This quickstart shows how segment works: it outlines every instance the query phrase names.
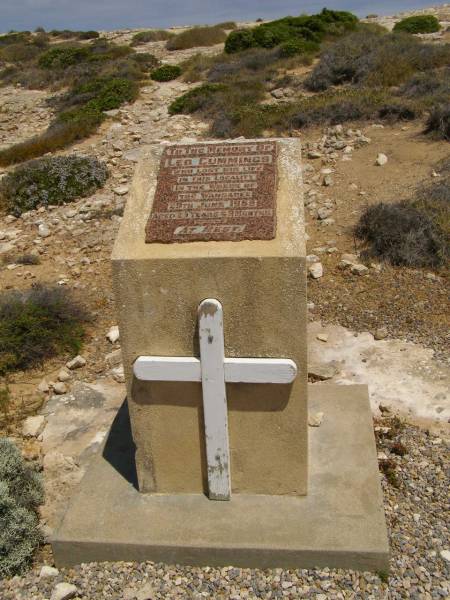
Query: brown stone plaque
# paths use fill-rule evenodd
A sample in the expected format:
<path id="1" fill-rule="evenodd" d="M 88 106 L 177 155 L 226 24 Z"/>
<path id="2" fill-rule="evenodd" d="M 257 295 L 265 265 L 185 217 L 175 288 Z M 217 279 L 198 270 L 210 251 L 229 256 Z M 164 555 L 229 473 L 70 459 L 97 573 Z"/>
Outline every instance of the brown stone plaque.
<path id="1" fill-rule="evenodd" d="M 146 227 L 146 242 L 167 242 L 266 240 L 275 238 L 276 226 L 277 145 L 275 141 L 248 142 L 181 145 L 170 146 L 165 149 L 161 159 L 152 211 Z"/>

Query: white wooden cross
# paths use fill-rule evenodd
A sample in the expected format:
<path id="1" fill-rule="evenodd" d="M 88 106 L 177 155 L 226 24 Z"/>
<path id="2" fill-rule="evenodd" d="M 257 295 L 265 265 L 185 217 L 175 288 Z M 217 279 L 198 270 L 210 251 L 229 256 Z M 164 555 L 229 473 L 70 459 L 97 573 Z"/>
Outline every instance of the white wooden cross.
<path id="1" fill-rule="evenodd" d="M 203 405 L 208 473 L 209 496 L 210 500 L 229 500 L 231 492 L 226 389 L 226 383 L 269 383 L 290 384 L 297 376 L 297 366 L 291 359 L 233 358 L 224 358 L 223 311 L 221 303 L 215 299 L 207 299 L 200 303 L 198 310 L 199 324 L 200 358 L 188 357 L 141 356 L 134 362 L 134 374 L 138 379 L 146 381 L 171 381 L 202 382 Z"/>

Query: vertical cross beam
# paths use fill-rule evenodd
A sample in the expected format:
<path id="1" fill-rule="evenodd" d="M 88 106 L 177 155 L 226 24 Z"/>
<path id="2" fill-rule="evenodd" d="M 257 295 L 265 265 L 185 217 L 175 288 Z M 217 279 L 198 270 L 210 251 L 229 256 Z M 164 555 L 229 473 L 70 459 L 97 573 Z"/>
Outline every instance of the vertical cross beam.
<path id="1" fill-rule="evenodd" d="M 224 364 L 225 360 L 224 353 L 223 318 L 222 304 L 216 299 L 207 299 L 200 304 L 198 312 L 199 320 L 199 333 L 201 368 L 201 374 L 203 393 L 203 408 L 205 428 L 207 465 L 209 492 L 209 497 L 213 500 L 229 500 L 231 496 L 229 459 L 228 424 Z"/>

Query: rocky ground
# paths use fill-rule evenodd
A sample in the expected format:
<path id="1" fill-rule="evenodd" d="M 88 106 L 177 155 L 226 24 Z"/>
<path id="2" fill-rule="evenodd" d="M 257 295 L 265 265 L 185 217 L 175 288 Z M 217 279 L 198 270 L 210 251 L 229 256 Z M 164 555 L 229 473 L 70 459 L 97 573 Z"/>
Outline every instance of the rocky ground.
<path id="1" fill-rule="evenodd" d="M 148 564 L 84 565 L 75 570 L 40 573 L 43 563 L 52 564 L 48 546 L 38 557 L 35 568 L 25 576 L 0 583 L 1 599 L 116 598 L 143 600 L 154 598 L 387 598 L 444 598 L 448 596 L 448 532 L 445 519 L 447 481 L 444 474 L 448 456 L 449 322 L 448 273 L 394 267 L 363 261 L 351 231 L 363 207 L 375 201 L 392 201 L 411 196 L 416 186 L 439 177 L 438 162 L 448 156 L 448 144 L 421 137 L 421 124 L 387 126 L 360 123 L 350 127 L 299 132 L 304 148 L 305 200 L 308 232 L 310 381 L 370 384 L 372 408 L 378 419 L 381 474 L 393 554 L 391 575 L 388 583 L 377 576 L 340 571 L 259 571 L 240 569 L 195 569 Z M 167 141 L 191 141 L 205 137 L 208 124 L 192 116 L 168 116 L 167 105 L 191 86 L 178 81 L 148 85 L 134 104 L 112 112 L 96 136 L 67 151 L 91 154 L 106 161 L 112 175 L 104 188 L 93 196 L 62 207 L 34 210 L 17 219 L 9 215 L 0 215 L 0 289 L 26 288 L 39 281 L 71 287 L 93 315 L 82 357 L 55 359 L 35 371 L 15 374 L 8 382 L 12 400 L 0 420 L 0 431 L 14 437 L 27 455 L 43 464 L 48 498 L 42 512 L 45 533 L 49 535 L 94 451 L 99 447 L 124 396 L 123 372 L 110 283 L 109 258 L 136 164 L 146 145 Z M 0 89 L 0 147 L 28 138 L 46 127 L 52 115 L 45 103 L 48 94 L 11 87 Z M 396 430 L 390 415 L 393 411 L 409 422 L 398 435 L 408 454 L 395 455 L 386 427 Z M 199 50 L 168 53 L 160 41 L 139 47 L 175 64 Z M 21 266 L 14 259 L 25 253 L 39 254 L 40 264 Z M 129 40 L 133 32 L 111 32 L 107 36 L 121 42 Z M 438 9 L 443 21 L 450 21 L 448 5 Z M 282 101 L 289 89 L 273 95 L 273 101 Z M 201 52 L 220 52 L 220 45 Z M 74 585 L 64 592 L 59 583 Z"/>
<path id="2" fill-rule="evenodd" d="M 51 556 L 44 554 L 38 564 L 27 575 L 0 582 L 0 593 L 3 600 L 61 600 L 71 598 L 82 600 L 151 600 L 173 598 L 249 599 L 302 598 L 317 600 L 352 599 L 394 599 L 413 598 L 419 600 L 443 599 L 449 596 L 450 551 L 448 547 L 448 489 L 446 471 L 449 466 L 448 446 L 441 439 L 413 426 L 399 426 L 398 420 L 385 412 L 385 417 L 375 423 L 382 472 L 382 482 L 392 555 L 390 575 L 325 569 L 317 570 L 260 570 L 228 567 L 222 568 L 197 568 L 149 563 L 84 564 L 74 569 L 56 570 L 50 566 Z"/>

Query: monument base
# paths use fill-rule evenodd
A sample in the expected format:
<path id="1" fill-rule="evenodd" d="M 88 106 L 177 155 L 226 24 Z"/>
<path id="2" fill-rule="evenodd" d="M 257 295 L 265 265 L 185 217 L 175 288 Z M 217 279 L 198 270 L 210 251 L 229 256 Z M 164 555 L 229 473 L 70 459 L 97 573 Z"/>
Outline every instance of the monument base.
<path id="1" fill-rule="evenodd" d="M 145 495 L 136 490 L 132 467 L 133 449 L 127 439 L 126 416 L 123 412 L 116 420 L 103 452 L 93 460 L 52 542 L 56 566 L 71 566 L 82 562 L 117 561 L 146 561 L 211 566 L 230 565 L 265 569 L 274 567 L 295 568 L 330 567 L 360 570 L 387 571 L 389 567 L 389 551 L 367 386 L 316 385 L 309 385 L 309 413 L 324 412 L 323 423 L 317 428 L 310 428 L 309 495 L 302 497 L 251 495 L 233 495 L 230 502 L 211 501 L 202 495 Z"/>

